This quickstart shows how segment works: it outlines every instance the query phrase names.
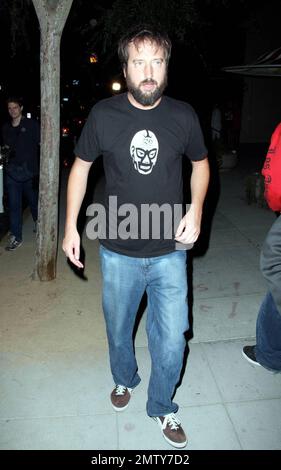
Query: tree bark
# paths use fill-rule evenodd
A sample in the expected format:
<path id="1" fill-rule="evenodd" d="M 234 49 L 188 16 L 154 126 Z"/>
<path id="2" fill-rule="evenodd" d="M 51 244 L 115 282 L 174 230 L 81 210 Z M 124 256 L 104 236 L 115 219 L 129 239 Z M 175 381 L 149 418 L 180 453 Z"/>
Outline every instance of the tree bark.
<path id="1" fill-rule="evenodd" d="M 44 281 L 53 280 L 56 276 L 57 241 L 58 225 L 58 199 L 59 177 L 60 112 L 60 42 L 63 29 L 72 4 L 73 0 L 33 0 L 34 5 L 40 25 L 41 39 L 40 59 L 41 67 L 41 141 L 40 164 L 39 204 L 36 259 L 34 277 Z"/>

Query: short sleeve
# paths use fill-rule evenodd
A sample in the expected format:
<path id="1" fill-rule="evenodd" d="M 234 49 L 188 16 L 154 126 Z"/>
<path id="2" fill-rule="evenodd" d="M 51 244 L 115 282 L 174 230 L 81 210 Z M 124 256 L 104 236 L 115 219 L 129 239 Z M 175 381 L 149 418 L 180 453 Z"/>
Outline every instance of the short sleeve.
<path id="1" fill-rule="evenodd" d="M 95 160 L 101 154 L 101 150 L 99 142 L 98 133 L 98 126 L 99 124 L 96 111 L 94 107 L 91 111 L 86 122 L 84 126 L 80 137 L 76 145 L 74 150 L 74 154 L 83 160 L 91 162 Z"/>
<path id="2" fill-rule="evenodd" d="M 187 141 L 185 149 L 185 153 L 191 161 L 197 161 L 204 160 L 206 157 L 208 152 L 205 146 L 203 134 L 201 128 L 198 117 L 194 110 L 191 107 L 190 114 L 189 118 L 191 122 L 186 128 L 190 130 L 187 137 Z"/>

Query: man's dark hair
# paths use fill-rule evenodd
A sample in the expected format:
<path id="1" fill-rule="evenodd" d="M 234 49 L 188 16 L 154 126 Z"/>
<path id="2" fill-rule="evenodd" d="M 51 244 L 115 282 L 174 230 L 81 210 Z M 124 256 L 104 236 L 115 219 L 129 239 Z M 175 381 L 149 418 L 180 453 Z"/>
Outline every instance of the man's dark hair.
<path id="1" fill-rule="evenodd" d="M 128 56 L 128 47 L 130 43 L 134 44 L 137 49 L 143 41 L 148 41 L 155 44 L 157 48 L 161 47 L 164 49 L 165 55 L 166 64 L 168 64 L 171 53 L 171 42 L 167 34 L 158 29 L 157 29 L 152 26 L 137 26 L 129 32 L 124 35 L 119 41 L 118 48 L 118 54 L 122 67 L 127 66 Z"/>
<path id="2" fill-rule="evenodd" d="M 7 106 L 10 103 L 15 103 L 19 105 L 21 108 L 23 105 L 23 100 L 20 98 L 15 96 L 11 96 L 6 100 Z"/>

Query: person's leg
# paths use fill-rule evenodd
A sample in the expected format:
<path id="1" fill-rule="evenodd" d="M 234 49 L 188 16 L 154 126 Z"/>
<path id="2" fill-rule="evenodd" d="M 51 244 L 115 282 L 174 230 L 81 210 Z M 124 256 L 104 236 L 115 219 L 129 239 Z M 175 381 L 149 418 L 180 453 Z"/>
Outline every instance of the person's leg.
<path id="1" fill-rule="evenodd" d="M 22 183 L 16 181 L 7 175 L 6 176 L 6 185 L 8 194 L 9 212 L 9 227 L 11 234 L 15 237 L 17 241 L 22 241 Z"/>
<path id="2" fill-rule="evenodd" d="M 147 293 L 148 297 L 147 330 L 149 349 L 151 356 L 152 366 L 148 392 L 147 411 L 148 415 L 152 417 L 164 416 L 171 413 L 175 413 L 178 409 L 178 405 L 171 400 L 179 379 L 183 364 L 183 359 L 186 342 L 184 335 L 188 328 L 187 282 L 186 265 L 186 251 L 177 251 L 167 255 L 150 259 L 147 269 L 147 278 L 148 282 Z"/>
<path id="3" fill-rule="evenodd" d="M 31 179 L 23 183 L 23 188 L 24 194 L 26 198 L 31 211 L 32 217 L 34 222 L 36 222 L 38 217 L 38 192 L 33 186 L 33 180 Z"/>
<path id="4" fill-rule="evenodd" d="M 118 254 L 107 249 L 102 246 L 100 248 L 101 265 L 103 280 L 103 294 L 102 298 L 109 348 L 110 362 L 112 375 L 115 383 L 130 388 L 136 387 L 140 381 L 140 377 L 137 373 L 137 365 L 135 357 L 133 341 L 133 331 L 138 308 L 145 289 L 142 265 L 142 258 L 134 258 Z"/>
<path id="5" fill-rule="evenodd" d="M 257 341 L 255 349 L 256 360 L 264 367 L 272 370 L 281 371 L 281 315 L 277 309 L 273 298 L 270 292 L 268 292 L 264 299 L 259 312 L 256 325 L 256 339 Z"/>

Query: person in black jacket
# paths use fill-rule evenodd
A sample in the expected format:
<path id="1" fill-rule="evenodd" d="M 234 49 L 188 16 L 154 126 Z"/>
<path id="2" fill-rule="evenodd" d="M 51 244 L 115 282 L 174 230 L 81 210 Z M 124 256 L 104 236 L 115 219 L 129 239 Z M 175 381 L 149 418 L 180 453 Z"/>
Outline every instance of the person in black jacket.
<path id="1" fill-rule="evenodd" d="M 10 98 L 7 100 L 8 110 L 11 120 L 5 124 L 2 129 L 2 141 L 4 146 L 9 149 L 9 160 L 6 169 L 5 180 L 8 194 L 9 214 L 9 223 L 10 233 L 9 242 L 6 248 L 7 251 L 12 251 L 19 247 L 22 243 L 22 204 L 23 196 L 25 196 L 31 211 L 33 219 L 36 225 L 38 210 L 38 191 L 34 184 L 35 177 L 38 175 L 38 151 L 40 139 L 40 134 L 39 125 L 37 121 L 27 118 L 22 115 L 23 107 L 21 101 L 17 98 Z"/>

